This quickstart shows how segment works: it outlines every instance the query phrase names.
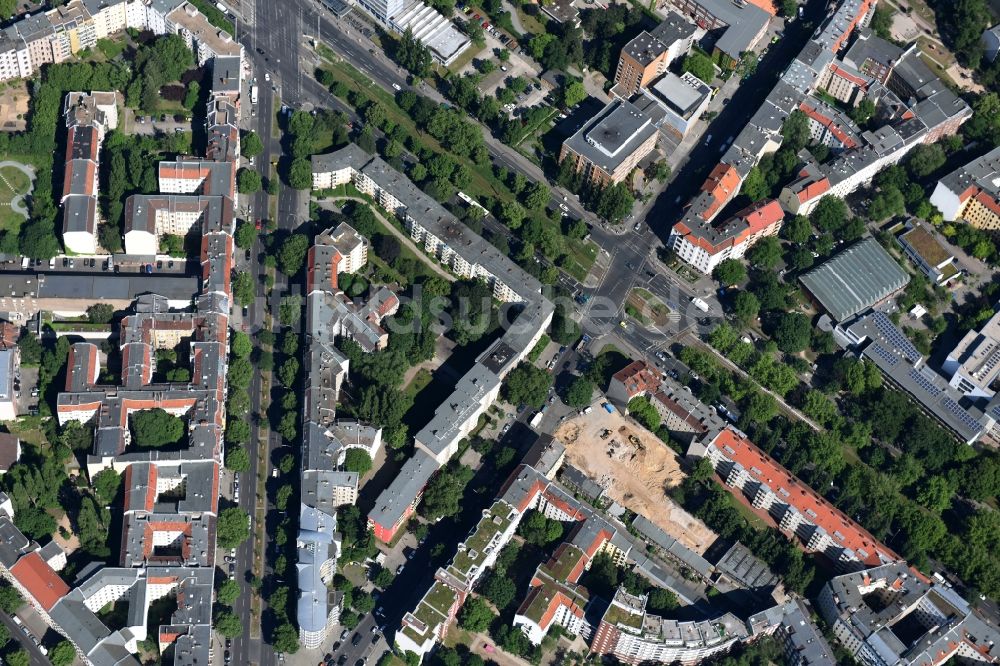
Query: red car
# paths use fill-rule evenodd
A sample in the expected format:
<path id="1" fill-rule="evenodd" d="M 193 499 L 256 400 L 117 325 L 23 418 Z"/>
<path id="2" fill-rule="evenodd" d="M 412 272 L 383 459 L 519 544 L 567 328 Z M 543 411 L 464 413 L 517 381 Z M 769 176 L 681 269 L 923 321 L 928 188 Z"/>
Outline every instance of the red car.
<path id="1" fill-rule="evenodd" d="M 480 21 L 481 17 L 479 14 L 475 14 L 473 18 L 478 21 L 479 19 Z"/>
<path id="2" fill-rule="evenodd" d="M 262 221 L 261 219 L 257 219 L 255 223 L 255 227 L 259 232 L 262 228 Z"/>
<path id="3" fill-rule="evenodd" d="M 484 21 L 482 25 L 482 27 L 484 30 L 489 29 L 490 25 L 489 23 Z"/>

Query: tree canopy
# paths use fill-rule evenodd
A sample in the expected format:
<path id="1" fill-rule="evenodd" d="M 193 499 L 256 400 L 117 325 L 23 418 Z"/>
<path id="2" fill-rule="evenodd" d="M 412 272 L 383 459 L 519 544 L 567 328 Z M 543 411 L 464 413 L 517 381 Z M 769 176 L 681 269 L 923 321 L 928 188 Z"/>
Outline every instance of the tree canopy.
<path id="1" fill-rule="evenodd" d="M 549 388 L 552 384 L 552 376 L 547 372 L 528 363 L 523 362 L 508 374 L 503 387 L 504 400 L 517 406 L 522 404 L 536 408 L 541 406 L 545 401 Z"/>
<path id="2" fill-rule="evenodd" d="M 142 447 L 161 447 L 176 444 L 184 437 L 185 429 L 184 420 L 159 408 L 134 412 L 131 417 L 133 438 L 136 444 Z"/>

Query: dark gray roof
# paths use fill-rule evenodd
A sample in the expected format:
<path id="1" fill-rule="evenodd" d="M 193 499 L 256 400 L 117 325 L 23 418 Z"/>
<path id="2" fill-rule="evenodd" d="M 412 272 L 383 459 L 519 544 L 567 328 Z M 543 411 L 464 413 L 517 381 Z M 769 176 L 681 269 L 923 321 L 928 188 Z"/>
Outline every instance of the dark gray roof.
<path id="1" fill-rule="evenodd" d="M 842 321 L 875 304 L 903 288 L 909 282 L 909 275 L 881 246 L 874 238 L 866 238 L 842 251 L 831 259 L 800 277 L 802 283 L 836 321 Z"/>
<path id="2" fill-rule="evenodd" d="M 61 299 L 76 299 L 96 301 L 111 300 L 135 300 L 140 294 L 153 293 L 162 295 L 171 300 L 181 300 L 190 299 L 199 292 L 197 278 L 179 275 L 126 273 L 110 274 L 74 274 L 19 272 L 0 272 L 0 293 L 14 297 L 23 297 Z"/>
<path id="3" fill-rule="evenodd" d="M 565 142 L 568 147 L 607 173 L 611 173 L 644 142 L 657 132 L 651 118 L 629 102 L 622 99 L 611 102 Z"/>
<path id="4" fill-rule="evenodd" d="M 384 492 L 379 495 L 376 505 L 367 516 L 376 523 L 387 528 L 394 526 L 401 518 L 438 468 L 437 461 L 421 449 L 416 449 L 412 457 L 407 460 L 396 477 Z"/>

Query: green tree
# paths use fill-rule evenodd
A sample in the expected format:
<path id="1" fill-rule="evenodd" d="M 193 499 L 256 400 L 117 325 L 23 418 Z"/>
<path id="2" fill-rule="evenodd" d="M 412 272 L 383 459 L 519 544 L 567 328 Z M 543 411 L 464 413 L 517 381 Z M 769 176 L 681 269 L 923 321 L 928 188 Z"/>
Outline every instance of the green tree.
<path id="1" fill-rule="evenodd" d="M 24 601 L 21 595 L 16 588 L 5 581 L 0 584 L 0 608 L 9 615 L 13 615 L 24 605 Z"/>
<path id="2" fill-rule="evenodd" d="M 345 455 L 344 469 L 350 472 L 356 472 L 362 479 L 372 468 L 372 460 L 369 454 L 365 450 L 354 448 L 349 448 Z"/>
<path id="3" fill-rule="evenodd" d="M 768 236 L 757 242 L 747 253 L 748 260 L 756 267 L 764 270 L 768 270 L 775 267 L 781 259 L 781 247 L 778 239 L 772 236 Z"/>
<path id="4" fill-rule="evenodd" d="M 241 194 L 253 194 L 260 191 L 261 183 L 260 174 L 252 169 L 242 168 L 236 175 L 236 189 Z"/>
<path id="5" fill-rule="evenodd" d="M 495 607 L 502 610 L 513 602 L 517 594 L 517 589 L 513 581 L 507 576 L 505 571 L 499 571 L 495 569 L 487 578 L 482 587 L 481 591 L 484 596 L 492 602 Z"/>
<path id="6" fill-rule="evenodd" d="M 159 447 L 179 443 L 183 437 L 185 429 L 183 420 L 159 408 L 138 411 L 131 414 L 133 436 L 137 445 L 143 447 Z"/>
<path id="7" fill-rule="evenodd" d="M 939 513 L 950 507 L 952 498 L 956 490 L 949 481 L 940 476 L 933 476 L 923 480 L 917 492 L 916 498 L 919 503 L 932 511 Z"/>
<path id="8" fill-rule="evenodd" d="M 249 471 L 250 465 L 250 459 L 247 450 L 242 446 L 228 446 L 225 459 L 225 466 L 229 469 L 235 472 L 245 472 Z"/>
<path id="9" fill-rule="evenodd" d="M 5 655 L 5 663 L 9 666 L 29 666 L 30 662 L 29 654 L 23 649 L 18 649 L 15 651 Z"/>
<path id="10" fill-rule="evenodd" d="M 121 482 L 121 475 L 112 468 L 107 468 L 95 475 L 92 480 L 92 484 L 96 495 L 101 504 L 105 506 L 110 505 L 114 500 L 117 495 Z"/>
<path id="11" fill-rule="evenodd" d="M 253 344 L 248 334 L 241 331 L 235 331 L 232 335 L 230 345 L 230 351 L 235 358 L 248 358 L 253 350 Z"/>
<path id="12" fill-rule="evenodd" d="M 289 169 L 288 178 L 288 185 L 294 189 L 301 190 L 305 190 L 310 188 L 312 184 L 312 170 L 310 161 L 301 157 L 293 160 Z"/>
<path id="13" fill-rule="evenodd" d="M 287 654 L 294 654 L 299 650 L 298 632 L 292 624 L 286 621 L 275 629 L 271 644 L 276 652 Z"/>
<path id="14" fill-rule="evenodd" d="M 576 80 L 571 80 L 560 89 L 560 100 L 563 108 L 570 108 L 575 106 L 588 97 L 586 90 L 581 82 Z"/>
<path id="15" fill-rule="evenodd" d="M 739 321 L 745 324 L 756 318 L 760 309 L 760 304 L 757 298 L 753 293 L 741 290 L 734 295 L 732 303 L 733 313 Z"/>
<path id="16" fill-rule="evenodd" d="M 250 272 L 240 271 L 235 274 L 232 279 L 232 291 L 236 301 L 243 307 L 249 307 L 252 303 L 255 297 L 255 286 L 253 277 Z"/>
<path id="17" fill-rule="evenodd" d="M 277 258 L 277 263 L 278 267 L 285 275 L 292 276 L 296 275 L 301 269 L 304 264 L 309 245 L 309 238 L 305 234 L 297 233 L 292 233 L 282 243 L 278 251 Z"/>
<path id="18" fill-rule="evenodd" d="M 240 145 L 240 150 L 243 156 L 248 158 L 260 155 L 263 151 L 263 145 L 258 133 L 248 130 L 242 133 Z"/>
<path id="19" fill-rule="evenodd" d="M 53 666 L 70 666 L 74 661 L 76 657 L 76 650 L 69 641 L 63 640 L 49 650 L 48 658 Z"/>
<path id="20" fill-rule="evenodd" d="M 808 317 L 797 312 L 786 312 L 779 315 L 773 333 L 773 337 L 779 348 L 787 353 L 794 353 L 806 349 L 811 339 L 811 325 Z"/>
<path id="21" fill-rule="evenodd" d="M 655 432 L 659 427 L 661 422 L 661 418 L 659 413 L 646 397 L 640 396 L 634 398 L 629 402 L 627 407 L 629 414 L 649 430 Z"/>
<path id="22" fill-rule="evenodd" d="M 96 303 L 87 307 L 87 315 L 89 322 L 97 324 L 106 324 L 112 321 L 115 311 L 113 305 L 106 303 Z"/>
<path id="23" fill-rule="evenodd" d="M 533 511 L 523 519 L 518 528 L 518 533 L 528 542 L 540 547 L 544 547 L 561 539 L 563 534 L 563 528 L 560 522 L 548 518 L 543 514 L 537 511 Z"/>
<path id="24" fill-rule="evenodd" d="M 234 242 L 237 247 L 244 250 L 251 248 L 257 239 L 257 231 L 254 225 L 248 221 L 242 220 L 238 222 L 234 236 Z"/>
<path id="25" fill-rule="evenodd" d="M 796 153 L 808 144 L 810 137 L 809 120 L 805 113 L 798 109 L 794 109 L 786 118 L 782 126 L 782 134 L 783 138 L 782 147 L 790 149 L 792 153 Z"/>
<path id="26" fill-rule="evenodd" d="M 458 615 L 459 626 L 464 630 L 477 633 L 486 631 L 489 627 L 495 617 L 496 617 L 490 605 L 477 596 L 472 596 L 465 601 Z"/>
<path id="27" fill-rule="evenodd" d="M 223 510 L 218 516 L 217 525 L 217 542 L 222 549 L 230 549 L 239 545 L 248 539 L 250 535 L 250 520 L 246 511 L 237 507 L 232 507 Z"/>
<path id="28" fill-rule="evenodd" d="M 228 606 L 233 606 L 240 594 L 240 586 L 234 579 L 226 578 L 219 587 L 216 594 L 216 598 L 218 602 Z"/>
<path id="29" fill-rule="evenodd" d="M 881 38 L 887 40 L 892 40 L 891 32 L 893 8 L 884 4 L 877 6 L 872 18 L 870 27 L 875 34 Z"/>
<path id="30" fill-rule="evenodd" d="M 864 98 L 852 109 L 849 112 L 850 117 L 860 126 L 866 125 L 876 111 L 876 106 L 874 102 L 868 98 Z M 880 5 L 876 10 L 875 16 L 878 16 L 879 10 L 882 9 Z M 872 24 L 874 27 L 874 18 Z"/>
<path id="31" fill-rule="evenodd" d="M 719 263 L 713 271 L 713 277 L 721 284 L 725 286 L 738 285 L 746 281 L 747 277 L 747 272 L 745 267 L 742 262 L 736 259 L 726 259 Z"/>
<path id="32" fill-rule="evenodd" d="M 840 198 L 828 195 L 821 198 L 811 214 L 810 219 L 813 225 L 822 232 L 833 232 L 839 229 L 846 223 L 849 212 L 846 203 Z"/>
<path id="33" fill-rule="evenodd" d="M 602 218 L 612 223 L 618 223 L 630 213 L 635 202 L 632 192 L 624 182 L 620 182 L 608 187 L 603 188 L 597 196 L 594 211 Z"/>
<path id="34" fill-rule="evenodd" d="M 683 72 L 689 72 L 704 82 L 710 84 L 715 77 L 715 69 L 711 60 L 700 52 L 692 52 L 683 59 L 681 67 Z"/>
<path id="35" fill-rule="evenodd" d="M 594 383 L 587 377 L 582 375 L 574 377 L 567 389 L 564 398 L 567 405 L 576 409 L 583 409 L 591 403 L 593 393 L 596 387 Z"/>
<path id="36" fill-rule="evenodd" d="M 235 638 L 243 634 L 243 628 L 240 618 L 232 612 L 227 610 L 223 610 L 216 613 L 213 621 L 214 629 L 227 638 Z"/>
<path id="37" fill-rule="evenodd" d="M 522 404 L 535 408 L 540 407 L 545 401 L 549 388 L 552 384 L 552 376 L 547 372 L 528 363 L 523 362 L 508 374 L 502 389 L 504 399 L 511 404 L 518 405 Z"/>
<path id="38" fill-rule="evenodd" d="M 422 515 L 428 520 L 432 521 L 457 514 L 460 509 L 460 501 L 466 484 L 472 479 L 473 473 L 471 469 L 462 465 L 450 464 L 437 473 L 427 485 L 420 506 Z"/>
<path id="39" fill-rule="evenodd" d="M 758 201 L 768 196 L 770 192 L 770 189 L 759 166 L 754 165 L 749 172 L 741 187 L 741 193 L 752 201 Z"/>

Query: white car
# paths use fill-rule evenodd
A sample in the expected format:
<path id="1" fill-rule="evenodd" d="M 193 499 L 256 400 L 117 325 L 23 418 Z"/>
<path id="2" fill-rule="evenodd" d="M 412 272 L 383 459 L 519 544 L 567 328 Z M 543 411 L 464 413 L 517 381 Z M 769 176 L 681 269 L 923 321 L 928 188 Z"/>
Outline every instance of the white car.
<path id="1" fill-rule="evenodd" d="M 398 84 L 394 83 L 392 85 L 393 89 L 397 91 L 401 91 L 402 90 L 400 86 Z"/>
<path id="2" fill-rule="evenodd" d="M 265 81 L 270 81 L 270 77 L 269 73 L 265 73 Z"/>

